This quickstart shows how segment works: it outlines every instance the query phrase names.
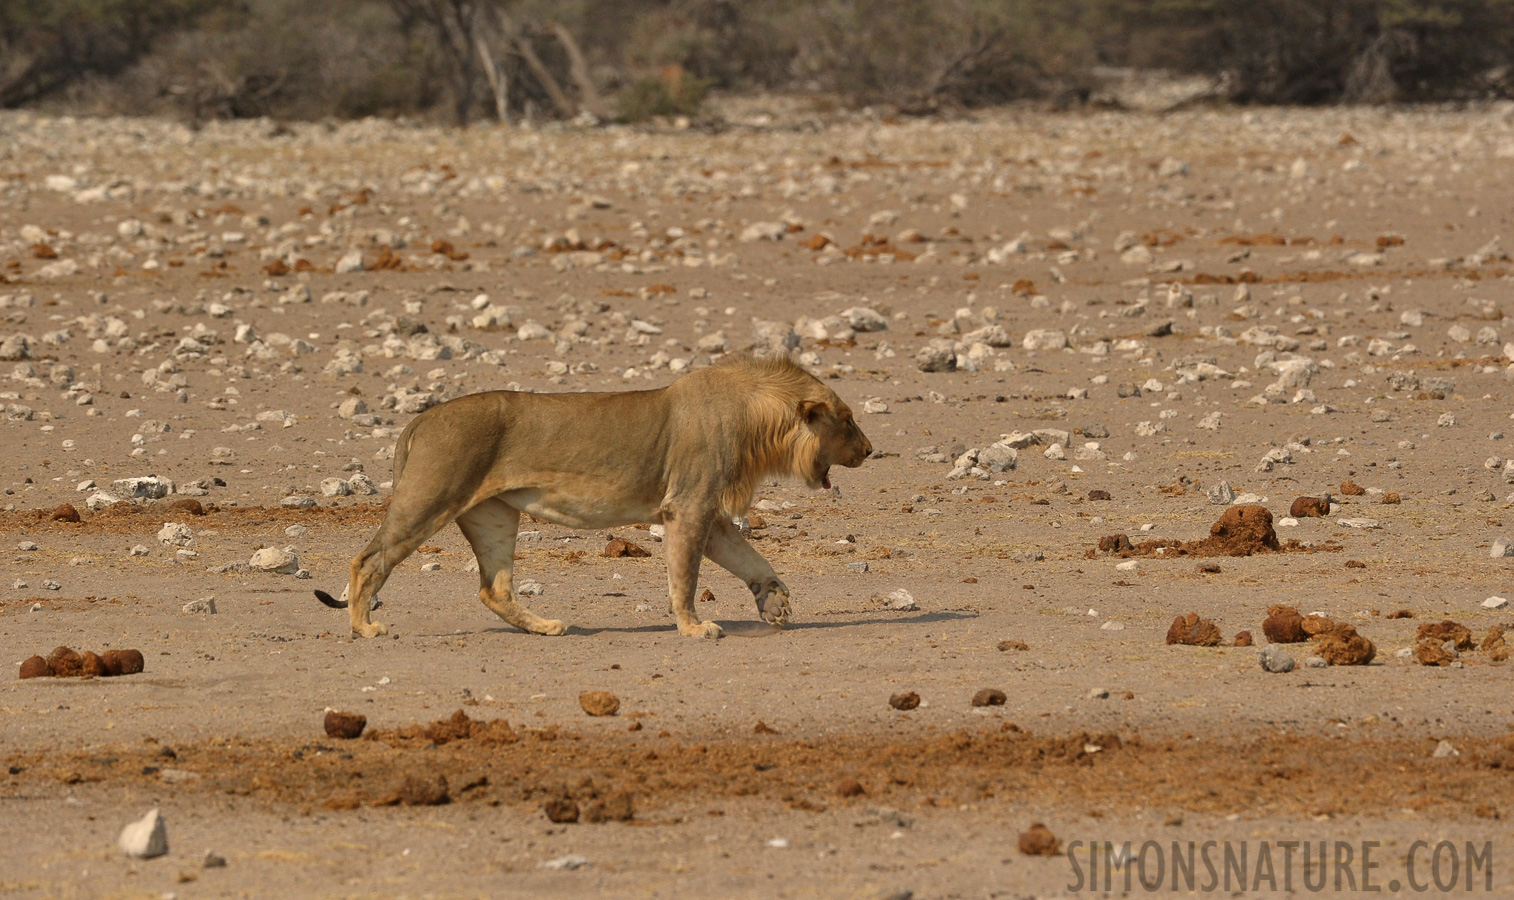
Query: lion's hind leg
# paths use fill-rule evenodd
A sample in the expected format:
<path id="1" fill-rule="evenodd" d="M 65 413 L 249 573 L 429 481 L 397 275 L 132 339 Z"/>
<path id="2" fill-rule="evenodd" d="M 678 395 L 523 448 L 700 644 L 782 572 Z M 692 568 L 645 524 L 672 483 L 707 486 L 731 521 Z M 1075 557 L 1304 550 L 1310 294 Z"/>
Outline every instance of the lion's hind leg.
<path id="1" fill-rule="evenodd" d="M 790 615 L 790 592 L 769 563 L 745 538 L 729 518 L 721 515 L 712 526 L 704 550 L 704 555 L 743 581 L 754 594 L 759 614 L 763 620 L 772 625 L 782 627 L 787 623 Z"/>
<path id="2" fill-rule="evenodd" d="M 513 563 L 520 512 L 500 499 L 491 498 L 480 503 L 456 519 L 478 560 L 481 585 L 479 595 L 482 602 L 492 611 L 510 624 L 529 633 L 560 636 L 567 628 L 562 621 L 544 619 L 515 601 L 513 590 Z"/>

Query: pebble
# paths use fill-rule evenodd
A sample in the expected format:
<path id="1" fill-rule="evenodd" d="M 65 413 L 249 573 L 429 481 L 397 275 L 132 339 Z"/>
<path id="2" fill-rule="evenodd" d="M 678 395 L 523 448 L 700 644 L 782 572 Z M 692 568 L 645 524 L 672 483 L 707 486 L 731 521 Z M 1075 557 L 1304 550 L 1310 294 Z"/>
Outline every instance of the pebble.
<path id="1" fill-rule="evenodd" d="M 309 531 L 307 526 L 295 524 L 290 526 L 285 529 L 284 534 L 289 537 L 301 537 Z"/>
<path id="2" fill-rule="evenodd" d="M 149 859 L 165 855 L 168 851 L 168 843 L 166 825 L 158 809 L 153 808 L 140 819 L 127 825 L 122 831 L 118 840 L 118 846 L 129 856 L 139 859 Z"/>
<path id="3" fill-rule="evenodd" d="M 193 531 L 187 526 L 177 523 L 165 523 L 156 535 L 157 541 L 166 547 L 185 547 L 192 543 L 194 539 Z"/>
<path id="4" fill-rule="evenodd" d="M 215 597 L 208 596 L 190 601 L 182 607 L 182 611 L 187 614 L 201 614 L 212 615 L 216 614 L 216 606 Z"/>
<path id="5" fill-rule="evenodd" d="M 1089 690 L 1087 697 L 1089 699 L 1108 699 L 1110 692 L 1105 688 L 1097 687 Z"/>
<path id="6" fill-rule="evenodd" d="M 1324 658 L 1316 656 L 1310 656 L 1305 659 L 1304 666 L 1308 668 L 1326 668 L 1329 664 Z"/>
<path id="7" fill-rule="evenodd" d="M 887 594 L 885 598 L 885 608 L 896 611 L 912 611 L 920 609 L 917 602 L 909 591 L 901 588 Z"/>
<path id="8" fill-rule="evenodd" d="M 574 853 L 539 863 L 541 868 L 551 870 L 574 870 L 591 865 L 590 861 L 585 857 Z"/>
<path id="9" fill-rule="evenodd" d="M 31 552 L 39 550 L 39 545 L 31 541 L 23 541 L 18 544 L 18 550 L 25 552 Z"/>
<path id="10" fill-rule="evenodd" d="M 1486 609 L 1495 610 L 1506 608 L 1508 604 L 1508 599 L 1497 596 L 1490 596 L 1482 602 L 1481 606 Z"/>
<path id="11" fill-rule="evenodd" d="M 1432 758 L 1439 759 L 1453 758 L 1461 755 L 1459 750 L 1447 740 L 1441 739 L 1432 754 Z"/>
<path id="12" fill-rule="evenodd" d="M 1207 490 L 1206 495 L 1210 503 L 1216 505 L 1228 505 L 1235 501 L 1236 497 L 1234 490 L 1227 482 L 1221 481 L 1212 486 Z"/>
<path id="13" fill-rule="evenodd" d="M 1259 662 L 1264 671 L 1277 674 L 1291 672 L 1296 665 L 1295 660 L 1291 655 L 1277 646 L 1269 644 L 1258 653 Z"/>
<path id="14" fill-rule="evenodd" d="M 1490 558 L 1504 558 L 1514 556 L 1514 542 L 1506 537 L 1501 537 L 1494 540 L 1491 546 L 1489 554 Z"/>

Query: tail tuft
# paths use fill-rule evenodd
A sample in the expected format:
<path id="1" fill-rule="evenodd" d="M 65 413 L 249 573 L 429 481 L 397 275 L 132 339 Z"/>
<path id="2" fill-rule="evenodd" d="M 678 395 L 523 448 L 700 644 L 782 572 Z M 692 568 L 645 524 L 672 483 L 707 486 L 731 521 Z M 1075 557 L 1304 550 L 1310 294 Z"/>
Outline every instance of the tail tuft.
<path id="1" fill-rule="evenodd" d="M 339 609 L 344 609 L 348 607 L 348 603 L 344 600 L 338 600 L 330 595 L 330 594 L 317 589 L 314 593 L 316 598 L 322 603 L 330 608 Z"/>

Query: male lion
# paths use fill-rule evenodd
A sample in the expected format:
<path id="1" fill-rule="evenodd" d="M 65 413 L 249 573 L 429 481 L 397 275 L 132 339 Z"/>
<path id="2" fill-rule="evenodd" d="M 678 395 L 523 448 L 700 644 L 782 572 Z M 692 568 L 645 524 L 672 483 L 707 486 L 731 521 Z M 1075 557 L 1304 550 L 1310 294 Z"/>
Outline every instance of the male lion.
<path id="1" fill-rule="evenodd" d="M 352 632 L 369 638 L 388 632 L 384 625 L 370 622 L 370 603 L 394 568 L 447 523 L 456 520 L 478 560 L 482 603 L 506 621 L 527 632 L 555 636 L 567 630 L 561 621 L 543 619 L 516 602 L 512 588 L 513 559 L 520 513 L 572 528 L 601 529 L 636 523 L 661 523 L 665 526 L 671 606 L 683 636 L 721 637 L 722 628 L 695 615 L 694 594 L 702 555 L 706 556 L 748 584 L 763 620 L 781 627 L 788 618 L 790 591 L 731 521 L 748 509 L 759 481 L 770 476 L 793 476 L 816 488 L 830 488 L 830 466 L 859 467 L 873 449 L 847 405 L 830 389 L 791 361 L 740 357 L 684 376 L 663 389 L 613 393 L 543 394 L 497 391 L 459 397 L 420 414 L 403 431 L 396 446 L 393 496 L 378 533 L 350 564 L 350 579 L 341 601 L 317 590 L 316 597 L 329 606 L 349 609 Z"/>

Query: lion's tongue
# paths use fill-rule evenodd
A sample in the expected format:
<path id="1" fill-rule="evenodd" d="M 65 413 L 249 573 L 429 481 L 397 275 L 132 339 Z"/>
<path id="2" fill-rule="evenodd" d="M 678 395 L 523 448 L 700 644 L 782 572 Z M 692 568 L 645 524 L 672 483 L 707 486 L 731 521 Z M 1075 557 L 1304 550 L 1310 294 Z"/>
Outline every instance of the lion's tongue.
<path id="1" fill-rule="evenodd" d="M 832 486 L 829 478 L 828 471 L 822 476 L 822 487 L 829 490 Z"/>

